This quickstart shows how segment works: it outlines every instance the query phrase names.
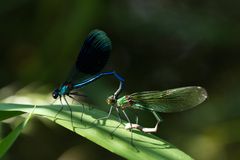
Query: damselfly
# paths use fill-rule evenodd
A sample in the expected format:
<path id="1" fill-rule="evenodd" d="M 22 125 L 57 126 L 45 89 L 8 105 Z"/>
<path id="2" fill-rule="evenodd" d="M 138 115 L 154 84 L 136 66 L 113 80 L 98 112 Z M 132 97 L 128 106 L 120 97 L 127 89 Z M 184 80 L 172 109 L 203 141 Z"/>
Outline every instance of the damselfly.
<path id="1" fill-rule="evenodd" d="M 176 88 L 163 91 L 146 91 L 133 93 L 129 95 L 126 95 L 118 99 L 113 96 L 107 97 L 107 104 L 111 105 L 109 113 L 107 118 L 109 117 L 112 111 L 112 108 L 115 108 L 117 112 L 122 111 L 128 122 L 125 126 L 126 129 L 131 129 L 136 128 L 141 130 L 144 132 L 157 132 L 158 125 L 161 119 L 157 112 L 167 113 L 184 111 L 194 107 L 202 103 L 207 97 L 207 93 L 205 89 L 201 87 L 197 86 L 190 86 L 188 87 Z M 152 112 L 157 121 L 157 122 L 154 128 L 147 128 L 143 127 L 138 124 L 132 124 L 125 111 L 128 108 L 130 108 Z"/>
<path id="2" fill-rule="evenodd" d="M 111 41 L 105 32 L 96 29 L 91 31 L 85 40 L 78 55 L 76 62 L 74 66 L 68 79 L 63 83 L 59 87 L 53 91 L 52 96 L 55 99 L 59 98 L 62 104 L 62 98 L 64 99 L 71 113 L 71 121 L 73 126 L 72 114 L 72 110 L 67 101 L 66 96 L 74 99 L 74 96 L 83 96 L 78 92 L 81 88 L 104 76 L 111 75 L 115 76 L 119 80 L 120 84 L 119 87 L 113 95 L 116 99 L 123 88 L 124 83 L 124 79 L 118 74 L 114 71 L 106 72 L 100 72 L 106 64 L 109 58 L 112 47 Z M 63 105 L 58 112 L 55 117 L 63 110 Z M 87 74 L 87 78 L 85 78 L 86 76 Z"/>

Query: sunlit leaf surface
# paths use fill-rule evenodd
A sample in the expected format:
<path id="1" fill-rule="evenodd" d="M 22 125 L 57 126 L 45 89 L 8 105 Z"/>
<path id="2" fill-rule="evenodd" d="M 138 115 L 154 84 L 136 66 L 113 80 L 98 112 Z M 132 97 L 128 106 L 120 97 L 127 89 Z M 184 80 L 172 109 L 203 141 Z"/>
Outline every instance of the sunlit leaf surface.
<path id="1" fill-rule="evenodd" d="M 42 117 L 48 118 L 50 120 L 54 121 L 60 125 L 71 130 L 73 130 L 78 134 L 92 141 L 114 153 L 128 159 L 138 160 L 141 159 L 182 159 L 187 160 L 192 158 L 172 145 L 165 141 L 153 135 L 144 133 L 138 131 L 134 131 L 133 136 L 133 146 L 131 143 L 131 131 L 125 130 L 123 124 L 116 131 L 112 137 L 111 133 L 119 123 L 116 117 L 112 116 L 108 120 L 104 120 L 94 121 L 98 118 L 104 117 L 107 113 L 104 112 L 97 109 L 90 109 L 85 106 L 85 112 L 82 116 L 82 106 L 71 106 L 73 113 L 73 121 L 74 129 L 73 129 L 70 116 L 70 113 L 65 106 L 62 112 L 58 115 L 56 119 L 54 118 L 61 106 L 57 105 L 46 105 L 42 106 L 37 106 L 34 112 L 37 116 Z M 14 111 L 31 112 L 33 107 L 32 105 L 8 104 L 0 104 L 0 111 Z"/>

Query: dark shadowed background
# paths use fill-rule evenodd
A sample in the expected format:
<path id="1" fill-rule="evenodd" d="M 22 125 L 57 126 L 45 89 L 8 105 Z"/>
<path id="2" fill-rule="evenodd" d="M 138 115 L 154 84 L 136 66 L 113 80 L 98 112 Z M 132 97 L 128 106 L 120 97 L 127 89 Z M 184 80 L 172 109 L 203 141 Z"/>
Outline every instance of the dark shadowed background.
<path id="1" fill-rule="evenodd" d="M 66 78 L 76 58 L 84 39 L 91 30 L 97 28 L 105 31 L 112 40 L 113 48 L 109 62 L 105 70 L 115 70 L 126 79 L 125 93 L 148 90 L 159 90 L 192 85 L 201 85 L 208 91 L 209 98 L 201 105 L 191 110 L 180 113 L 168 114 L 162 114 L 163 120 L 156 135 L 170 142 L 194 158 L 207 160 L 220 159 L 240 159 L 240 63 L 239 59 L 240 45 L 240 2 L 235 0 L 231 1 L 220 1 L 216 0 L 208 1 L 141 0 L 103 1 L 91 0 L 72 1 L 62 0 L 9 0 L 0 2 L 0 67 L 0 96 L 2 100 L 14 94 L 30 85 L 29 93 L 39 93 L 47 95 Z M 122 158 L 67 130 L 50 122 L 34 118 L 26 130 L 19 138 L 5 157 L 6 160 L 21 159 L 51 160 L 56 159 L 81 159 L 85 160 L 112 159 L 122 159 Z M 84 92 L 89 96 L 88 102 L 106 108 L 105 100 L 118 86 L 117 80 L 111 77 L 106 77 L 85 88 Z M 151 114 L 139 112 L 140 123 L 146 126 L 155 126 L 155 121 Z M 7 124 L 2 124 L 1 137 L 11 129 Z"/>

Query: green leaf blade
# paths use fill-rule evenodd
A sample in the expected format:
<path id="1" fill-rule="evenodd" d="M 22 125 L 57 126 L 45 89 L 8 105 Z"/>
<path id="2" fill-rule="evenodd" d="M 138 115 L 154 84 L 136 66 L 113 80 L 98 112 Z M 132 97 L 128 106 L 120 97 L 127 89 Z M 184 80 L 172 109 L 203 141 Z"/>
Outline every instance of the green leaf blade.
<path id="1" fill-rule="evenodd" d="M 96 109 L 86 110 L 81 121 L 82 112 L 82 106 L 71 106 L 73 113 L 73 119 L 75 132 L 80 135 L 90 140 L 114 153 L 119 155 L 127 159 L 137 160 L 142 159 L 166 159 L 187 160 L 192 158 L 174 146 L 167 142 L 153 135 L 140 132 L 141 131 L 133 131 L 134 147 L 131 143 L 131 131 L 125 130 L 123 124 L 116 131 L 111 138 L 111 133 L 118 124 L 116 116 L 112 116 L 107 120 L 102 120 L 94 122 L 98 118 L 104 117 L 108 113 Z M 45 117 L 53 121 L 54 117 L 61 106 L 57 105 L 47 105 L 45 106 L 39 106 L 35 109 L 34 114 Z M 55 122 L 62 126 L 71 130 L 73 130 L 70 117 L 70 113 L 65 107 L 61 113 L 57 117 Z M 30 112 L 33 106 L 29 105 L 5 104 L 0 104 L 0 110 L 13 110 L 17 111 Z"/>
<path id="2" fill-rule="evenodd" d="M 25 112 L 13 111 L 1 111 L 0 114 L 0 121 L 2 121 L 6 119 L 11 118 L 22 114 Z"/>
<path id="3" fill-rule="evenodd" d="M 0 141 L 0 157 L 1 159 L 13 144 L 16 140 L 17 138 L 20 134 L 22 130 L 26 127 L 27 123 L 29 120 L 32 114 L 32 112 L 30 112 L 30 113 L 27 118 L 26 118 L 24 122 L 21 123 L 8 135 Z M 16 111 L 12 111 L 7 113 L 9 113 L 9 115 L 17 115 L 23 112 Z"/>

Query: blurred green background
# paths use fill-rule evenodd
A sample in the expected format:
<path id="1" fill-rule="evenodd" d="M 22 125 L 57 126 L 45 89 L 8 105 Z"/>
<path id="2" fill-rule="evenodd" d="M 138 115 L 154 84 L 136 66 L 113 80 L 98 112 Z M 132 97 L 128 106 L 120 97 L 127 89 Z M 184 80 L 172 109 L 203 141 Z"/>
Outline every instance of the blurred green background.
<path id="1" fill-rule="evenodd" d="M 104 30 L 112 40 L 113 50 L 108 64 L 105 70 L 115 70 L 126 79 L 125 93 L 148 90 L 161 90 L 183 86 L 196 85 L 203 86 L 208 91 L 209 97 L 205 103 L 189 111 L 171 114 L 161 114 L 164 120 L 160 125 L 157 135 L 173 144 L 194 158 L 208 160 L 240 159 L 240 63 L 239 59 L 240 45 L 240 18 L 239 1 L 197 1 L 149 0 L 95 1 L 83 0 L 79 1 L 55 0 L 9 0 L 0 2 L 0 76 L 0 98 L 3 99 L 13 95 L 26 88 L 30 94 L 40 94 L 47 95 L 65 79 L 76 58 L 84 39 L 91 30 L 96 28 Z M 49 122 L 35 118 L 16 142 L 5 157 L 6 160 L 19 159 L 34 159 L 38 160 L 67 159 L 95 160 L 102 159 L 123 159 L 68 130 Z M 82 90 L 89 96 L 88 102 L 100 106 L 107 110 L 105 100 L 118 86 L 118 81 L 111 77 L 106 77 Z M 140 124 L 146 126 L 155 126 L 155 121 L 151 114 L 139 112 Z M 10 129 L 9 125 L 3 123 L 1 136 L 5 136 Z"/>

